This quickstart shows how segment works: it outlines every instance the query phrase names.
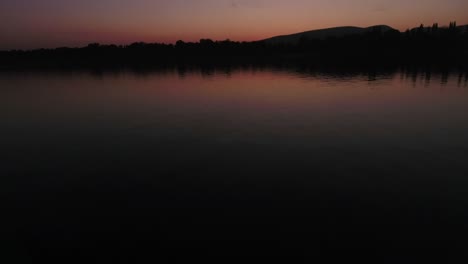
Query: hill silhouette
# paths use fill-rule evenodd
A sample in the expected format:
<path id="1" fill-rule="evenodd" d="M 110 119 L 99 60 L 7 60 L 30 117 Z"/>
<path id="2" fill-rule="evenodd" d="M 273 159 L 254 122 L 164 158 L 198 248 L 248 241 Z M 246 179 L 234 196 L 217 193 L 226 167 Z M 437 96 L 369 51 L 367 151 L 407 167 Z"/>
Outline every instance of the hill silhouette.
<path id="1" fill-rule="evenodd" d="M 458 26 L 452 21 L 449 26 L 440 26 L 436 23 L 431 26 L 422 25 L 402 32 L 385 25 L 381 25 L 364 28 L 354 27 L 341 27 L 308 31 L 291 35 L 279 36 L 259 41 L 247 42 L 238 42 L 229 40 L 217 41 L 202 38 L 199 42 L 185 42 L 180 40 L 173 44 L 136 42 L 130 45 L 103 45 L 93 43 L 81 48 L 70 48 L 64 47 L 55 49 L 17 50 L 0 52 L 0 69 L 30 68 L 105 67 L 160 67 L 193 64 L 197 65 L 262 64 L 279 64 L 298 63 L 312 65 L 344 65 L 353 67 L 361 65 L 394 65 L 411 64 L 458 67 L 468 67 L 468 25 Z"/>
<path id="2" fill-rule="evenodd" d="M 399 31 L 389 26 L 385 25 L 378 25 L 374 26 L 365 28 L 349 26 L 342 27 L 338 27 L 322 29 L 314 30 L 303 32 L 287 35 L 277 36 L 263 40 L 261 40 L 269 44 L 298 44 L 302 40 L 307 39 L 314 40 L 312 39 L 322 40 L 333 37 L 335 38 L 339 38 L 352 35 L 360 35 L 377 31 L 384 32 L 392 31 L 399 32 Z"/>

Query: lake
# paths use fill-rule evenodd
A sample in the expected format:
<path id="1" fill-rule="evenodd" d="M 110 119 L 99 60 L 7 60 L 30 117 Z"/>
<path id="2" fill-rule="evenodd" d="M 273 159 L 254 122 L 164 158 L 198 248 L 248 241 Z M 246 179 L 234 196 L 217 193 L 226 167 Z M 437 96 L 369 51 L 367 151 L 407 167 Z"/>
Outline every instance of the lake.
<path id="1" fill-rule="evenodd" d="M 448 258 L 466 250 L 468 230 L 468 79 L 467 72 L 396 69 L 378 71 L 358 70 L 323 70 L 304 67 L 281 67 L 193 68 L 188 67 L 153 70 L 75 71 L 29 71 L 0 73 L 0 175 L 0 191 L 5 224 L 1 227 L 3 250 L 22 262 L 44 258 L 78 258 L 104 260 L 134 260 L 146 256 L 176 262 L 181 259 L 245 256 L 296 258 L 309 261 L 317 257 L 333 258 L 347 256 L 368 257 L 401 262 L 418 259 L 422 256 Z"/>

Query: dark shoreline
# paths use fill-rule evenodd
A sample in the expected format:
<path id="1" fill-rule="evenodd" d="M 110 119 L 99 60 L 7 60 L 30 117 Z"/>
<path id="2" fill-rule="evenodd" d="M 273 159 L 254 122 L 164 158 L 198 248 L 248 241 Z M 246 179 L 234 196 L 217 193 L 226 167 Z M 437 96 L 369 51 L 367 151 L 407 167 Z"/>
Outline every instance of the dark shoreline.
<path id="1" fill-rule="evenodd" d="M 468 68 L 468 26 L 444 28 L 417 28 L 403 33 L 395 30 L 383 31 L 378 28 L 367 33 L 320 39 L 301 38 L 298 43 L 272 43 L 267 40 L 254 42 L 216 41 L 208 39 L 202 39 L 197 43 L 179 41 L 175 44 L 147 43 L 139 42 L 124 46 L 120 45 L 101 45 L 97 43 L 93 43 L 81 48 L 63 48 L 48 49 L 0 51 L 0 71 L 11 69 L 58 68 L 144 68 L 172 67 L 185 65 L 203 67 L 233 65 L 250 65 L 254 66 L 271 65 L 305 65 L 309 67 L 344 67 L 349 68 L 358 67 L 395 67 L 408 66 L 450 68 Z"/>
<path id="2" fill-rule="evenodd" d="M 454 54 L 440 57 L 436 59 L 422 56 L 416 56 L 412 58 L 393 56 L 394 57 L 379 56 L 373 58 L 369 56 L 329 56 L 325 54 L 297 54 L 280 54 L 256 56 L 192 56 L 185 57 L 177 56 L 161 58 L 155 57 L 142 58 L 127 56 L 123 58 L 118 58 L 111 56 L 95 56 L 91 59 L 72 56 L 44 56 L 37 59 L 26 54 L 22 55 L 10 55 L 5 58 L 0 56 L 0 71 L 19 70 L 34 70 L 47 69 L 51 70 L 104 69 L 156 69 L 188 67 L 200 68 L 221 67 L 298 67 L 344 69 L 402 68 L 425 68 L 446 70 L 451 69 L 468 69 L 468 56 Z"/>

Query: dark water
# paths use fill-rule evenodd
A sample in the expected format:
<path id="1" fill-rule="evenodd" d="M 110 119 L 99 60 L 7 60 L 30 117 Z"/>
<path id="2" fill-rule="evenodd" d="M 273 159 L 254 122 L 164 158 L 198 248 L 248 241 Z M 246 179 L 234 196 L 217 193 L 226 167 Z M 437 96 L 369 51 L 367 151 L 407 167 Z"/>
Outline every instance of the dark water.
<path id="1" fill-rule="evenodd" d="M 378 73 L 264 69 L 128 72 L 95 73 L 79 72 L 42 72 L 0 73 L 0 191 L 2 203 L 2 254 L 21 262 L 36 261 L 44 258 L 135 261 L 144 257 L 173 262 L 189 259 L 216 259 L 222 262 L 241 256 L 275 257 L 282 256 L 309 261 L 319 258 L 370 258 L 382 262 L 404 263 L 426 257 L 447 259 L 464 252 L 468 245 L 468 74 L 456 72 L 395 71 Z"/>

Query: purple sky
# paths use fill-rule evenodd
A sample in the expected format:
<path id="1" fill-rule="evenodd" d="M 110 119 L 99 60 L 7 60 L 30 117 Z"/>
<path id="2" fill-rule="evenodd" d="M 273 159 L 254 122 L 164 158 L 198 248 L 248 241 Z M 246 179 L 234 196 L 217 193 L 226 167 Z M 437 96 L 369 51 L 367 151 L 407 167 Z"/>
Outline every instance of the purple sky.
<path id="1" fill-rule="evenodd" d="M 146 0 L 0 0 L 0 49 L 52 47 L 65 46 L 82 46 L 92 42 L 125 44 L 137 41 L 156 42 L 173 42 L 177 40 L 196 41 L 201 38 L 244 40 L 255 40 L 277 35 L 335 26 L 369 26 L 377 24 L 386 24 L 401 30 L 424 23 L 428 25 L 434 22 L 444 25 L 455 19 L 459 24 L 468 24 L 468 0 L 315 0 Z"/>

